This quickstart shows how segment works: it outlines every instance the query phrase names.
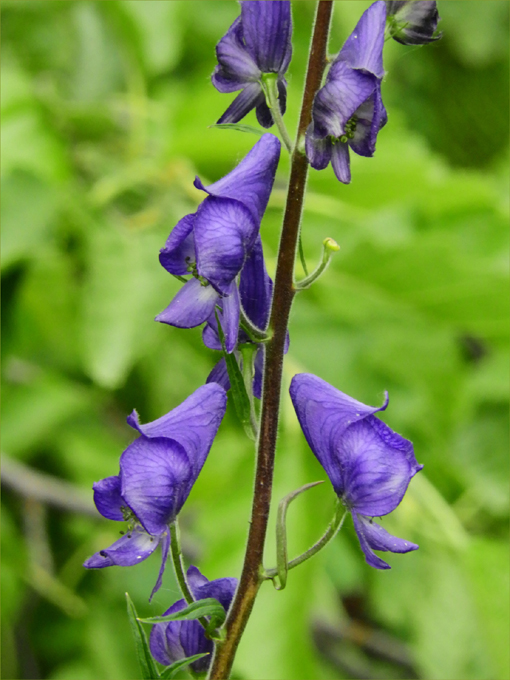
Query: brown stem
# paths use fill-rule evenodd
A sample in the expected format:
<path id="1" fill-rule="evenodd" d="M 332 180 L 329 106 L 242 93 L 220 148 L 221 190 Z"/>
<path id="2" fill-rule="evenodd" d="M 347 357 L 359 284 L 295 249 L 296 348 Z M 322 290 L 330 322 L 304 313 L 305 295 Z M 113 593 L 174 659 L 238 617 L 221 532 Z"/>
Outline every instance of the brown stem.
<path id="1" fill-rule="evenodd" d="M 332 7 L 332 0 L 320 0 L 318 4 L 306 79 L 296 144 L 292 159 L 290 178 L 278 257 L 270 324 L 274 334 L 266 346 L 266 356 L 260 430 L 251 521 L 244 563 L 239 585 L 226 622 L 226 637 L 223 643 L 217 643 L 209 675 L 209 680 L 228 680 L 237 648 L 251 612 L 262 578 L 262 561 L 270 507 L 279 412 L 284 347 L 290 311 L 295 292 L 293 285 L 293 274 L 308 168 L 306 156 L 299 149 L 299 143 L 311 121 L 313 100 L 321 84 L 326 62 L 326 54 Z"/>

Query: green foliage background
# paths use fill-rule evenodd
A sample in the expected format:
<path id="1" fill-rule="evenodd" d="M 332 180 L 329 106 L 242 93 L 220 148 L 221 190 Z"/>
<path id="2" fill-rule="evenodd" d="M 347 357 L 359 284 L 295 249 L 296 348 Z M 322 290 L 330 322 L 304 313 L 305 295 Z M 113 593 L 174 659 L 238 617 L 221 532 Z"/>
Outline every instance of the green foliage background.
<path id="1" fill-rule="evenodd" d="M 331 236 L 342 246 L 326 276 L 296 300 L 291 321 L 291 347 L 285 365 L 285 391 L 294 372 L 312 371 L 365 403 L 378 404 L 389 389 L 388 424 L 414 442 L 418 460 L 425 464 L 400 507 L 383 522 L 390 531 L 420 544 L 419 552 L 388 557 L 393 570 L 381 573 L 366 566 L 349 522 L 329 549 L 290 574 L 287 590 L 277 594 L 268 583 L 262 590 L 237 657 L 236 677 L 248 680 L 421 677 L 442 680 L 508 679 L 508 162 L 508 3 L 500 0 L 441 1 L 443 40 L 424 48 L 406 48 L 391 41 L 386 45 L 383 96 L 390 116 L 373 160 L 352 156 L 353 184 L 340 186 L 330 169 L 310 173 L 302 237 L 310 264 L 318 258 L 323 237 Z M 2 7 L 2 219 L 4 362 L 3 454 L 74 484 L 90 497 L 92 482 L 118 472 L 118 456 L 134 436 L 124 419 L 135 406 L 145 422 L 167 413 L 202 383 L 218 357 L 202 346 L 200 330 L 183 331 L 152 322 L 180 285 L 158 265 L 158 250 L 179 218 L 194 209 L 203 196 L 191 185 L 196 172 L 208 184 L 231 170 L 257 139 L 251 135 L 209 128 L 232 100 L 210 86 L 215 44 L 239 12 L 233 1 L 200 2 L 3 0 Z M 2 519 L 3 677 L 63 680 L 122 680 L 139 677 L 123 598 L 126 589 L 143 615 L 158 615 L 178 597 L 170 567 L 151 606 L 146 601 L 159 569 L 157 556 L 134 568 L 86 572 L 82 560 L 118 538 L 119 524 L 33 504 L 10 489 L 4 491 Z M 186 555 L 210 578 L 239 575 L 248 522 L 254 462 L 252 448 L 230 408 L 202 473 L 181 515 Z M 285 395 L 277 458 L 274 501 L 302 484 L 326 477 L 307 447 Z M 289 510 L 292 555 L 306 548 L 324 531 L 334 506 L 331 488 L 326 484 L 303 495 Z M 295 129 L 315 3 L 294 1 L 294 55 L 289 74 L 288 128 Z M 270 272 L 274 270 L 289 164 L 283 151 L 274 192 L 261 229 Z M 336 2 L 330 49 L 337 52 L 368 2 Z M 275 560 L 272 532 L 267 551 L 268 566 Z"/>

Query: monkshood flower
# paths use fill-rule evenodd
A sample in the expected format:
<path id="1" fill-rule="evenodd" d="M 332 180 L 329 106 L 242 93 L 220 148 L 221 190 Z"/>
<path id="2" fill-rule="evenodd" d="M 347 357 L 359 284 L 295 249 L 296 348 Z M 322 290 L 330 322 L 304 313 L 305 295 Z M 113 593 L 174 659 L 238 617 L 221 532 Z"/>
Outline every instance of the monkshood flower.
<path id="1" fill-rule="evenodd" d="M 150 651 L 154 658 L 162 664 L 167 666 L 179 660 L 201 653 L 209 653 L 209 655 L 191 664 L 193 671 L 199 674 L 207 670 L 211 661 L 214 643 L 206 638 L 201 624 L 196 620 L 183 620 L 157 624 L 153 626 L 150 637 Z M 195 566 L 189 566 L 187 573 L 187 580 L 193 595 L 196 600 L 211 598 L 217 599 L 227 612 L 228 611 L 238 583 L 237 578 L 223 578 L 211 581 L 204 577 Z M 182 599 L 174 603 L 163 615 L 173 614 L 187 607 L 185 600 Z"/>
<path id="2" fill-rule="evenodd" d="M 237 18 L 216 47 L 218 63 L 212 76 L 212 82 L 218 91 L 226 93 L 242 90 L 218 121 L 218 123 L 236 123 L 255 107 L 258 121 L 265 128 L 271 127 L 274 121 L 266 102 L 262 86 L 262 78 L 265 73 L 278 73 L 277 83 L 281 113 L 285 113 L 286 103 L 286 82 L 284 76 L 290 63 L 292 51 L 291 42 L 292 25 L 290 5 L 290 1 L 254 0 L 241 1 L 241 16 Z"/>
<path id="3" fill-rule="evenodd" d="M 217 305 L 222 307 L 223 325 L 227 351 L 232 353 L 237 341 L 240 311 L 239 295 L 236 280 L 257 241 L 261 220 L 271 192 L 281 149 L 280 141 L 273 135 L 265 133 L 235 169 L 223 178 L 208 187 L 204 186 L 197 176 L 195 186 L 208 194 L 195 213 L 183 217 L 173 229 L 160 253 L 160 264 L 171 273 L 179 276 L 192 275 L 165 310 L 156 317 L 157 321 L 181 328 L 190 328 L 198 326 L 213 316 Z"/>
<path id="4" fill-rule="evenodd" d="M 204 464 L 226 409 L 226 392 L 219 384 L 210 384 L 199 388 L 179 406 L 153 422 L 141 425 L 135 410 L 127 419 L 128 424 L 141 434 L 120 456 L 120 473 L 93 484 L 94 501 L 99 512 L 106 518 L 119 521 L 128 521 L 128 531 L 118 540 L 109 547 L 96 553 L 83 564 L 87 568 L 102 568 L 112 566 L 132 566 L 144 560 L 151 555 L 160 543 L 162 548 L 162 564 L 151 598 L 160 587 L 170 544 L 170 539 L 168 526 L 177 516 L 188 496 Z"/>
<path id="5" fill-rule="evenodd" d="M 387 114 L 382 102 L 380 82 L 384 74 L 382 55 L 386 17 L 386 7 L 383 0 L 378 0 L 366 10 L 329 69 L 325 84 L 318 92 L 314 99 L 312 121 L 306 133 L 306 153 L 312 167 L 319 170 L 324 169 L 331 162 L 336 176 L 343 184 L 351 181 L 349 149 L 362 156 L 373 157 L 378 132 L 387 123 Z"/>
<path id="6" fill-rule="evenodd" d="M 385 410 L 388 404 L 388 397 L 382 407 L 371 407 L 363 404 L 336 389 L 323 380 L 311 374 L 298 374 L 291 381 L 290 393 L 300 424 L 310 447 L 325 470 L 339 499 L 352 514 L 355 529 L 367 562 L 371 566 L 380 569 L 389 569 L 389 565 L 375 554 L 373 550 L 403 553 L 417 549 L 418 545 L 391 535 L 382 527 L 373 521 L 373 517 L 381 517 L 391 512 L 400 504 L 411 479 L 423 466 L 417 463 L 412 443 L 393 431 L 373 414 Z"/>
<path id="7" fill-rule="evenodd" d="M 246 261 L 240 277 L 239 290 L 242 307 L 246 315 L 252 324 L 262 331 L 266 330 L 268 324 L 271 305 L 273 283 L 266 270 L 260 237 L 258 237 L 254 247 Z M 265 357 L 265 348 L 264 343 L 256 343 L 257 347 L 254 364 L 253 394 L 257 398 L 261 399 L 263 369 Z M 211 317 L 205 327 L 203 333 L 203 340 L 205 345 L 214 350 L 222 350 L 217 327 L 216 318 Z M 221 359 L 212 370 L 208 377 L 206 382 L 216 382 L 223 386 L 225 390 L 231 389 L 225 359 Z M 245 344 L 253 342 L 244 330 L 240 328 L 238 336 L 238 344 Z M 243 360 L 240 352 L 236 352 L 236 356 L 239 362 Z M 223 328 L 222 313 L 218 316 Z M 289 343 L 288 338 L 284 351 L 287 352 Z"/>
<path id="8" fill-rule="evenodd" d="M 419 45 L 426 44 L 441 38 L 442 32 L 437 33 L 437 26 L 440 19 L 438 13 L 436 2 L 423 0 L 401 1 L 388 0 L 386 3 L 387 7 L 388 27 L 389 34 L 398 42 L 405 45 Z"/>

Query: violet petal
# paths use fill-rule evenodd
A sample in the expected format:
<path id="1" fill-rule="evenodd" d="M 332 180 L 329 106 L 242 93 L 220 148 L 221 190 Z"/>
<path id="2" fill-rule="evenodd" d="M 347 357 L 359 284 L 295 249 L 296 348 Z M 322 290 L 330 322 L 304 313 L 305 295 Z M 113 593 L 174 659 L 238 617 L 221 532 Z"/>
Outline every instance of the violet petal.
<path id="1" fill-rule="evenodd" d="M 384 0 L 378 0 L 369 7 L 363 14 L 354 30 L 346 41 L 336 60 L 345 62 L 354 69 L 362 69 L 373 74 L 379 79 L 384 76 L 382 54 L 384 43 L 386 19 L 386 6 Z"/>
<path id="2" fill-rule="evenodd" d="M 258 226 L 247 207 L 238 200 L 222 197 L 208 196 L 199 207 L 195 218 L 194 231 L 198 273 L 206 279 L 220 292 L 229 295 L 230 285 L 242 268 L 246 258 L 254 243 L 258 232 Z"/>
<path id="3" fill-rule="evenodd" d="M 152 438 L 141 436 L 132 443 L 123 453 L 120 459 L 122 494 L 127 503 L 148 533 L 155 535 L 164 533 L 169 523 L 174 520 L 188 496 L 195 479 L 190 461 L 183 447 L 175 440 L 162 437 Z"/>
<path id="4" fill-rule="evenodd" d="M 152 536 L 141 528 L 138 527 L 123 536 L 109 547 L 96 553 L 86 561 L 83 566 L 87 568 L 102 568 L 112 566 L 133 566 L 144 560 L 152 554 L 158 545 L 160 538 L 158 535 Z"/>
<path id="5" fill-rule="evenodd" d="M 213 313 L 215 305 L 219 297 L 218 292 L 210 285 L 203 286 L 197 278 L 191 278 L 178 292 L 168 307 L 155 317 L 155 320 L 173 326 L 180 328 L 192 328 L 201 325 Z"/>
<path id="6" fill-rule="evenodd" d="M 281 144 L 278 138 L 268 133 L 263 135 L 250 151 L 232 171 L 216 182 L 206 187 L 201 182 L 198 176 L 195 181 L 195 186 L 213 196 L 231 198 L 241 201 L 250 211 L 255 219 L 259 224 L 265 211 L 273 185 L 281 149 Z"/>
<path id="7" fill-rule="evenodd" d="M 120 493 L 121 485 L 119 475 L 105 478 L 93 484 L 94 498 L 94 502 L 99 512 L 106 518 L 118 521 L 124 521 L 124 516 L 121 507 L 126 505 Z"/>
<path id="8" fill-rule="evenodd" d="M 188 264 L 196 262 L 193 232 L 193 226 L 195 214 L 189 214 L 182 218 L 173 229 L 168 238 L 164 247 L 161 249 L 159 259 L 162 266 L 171 273 L 177 275 L 184 275 L 188 273 Z"/>
<path id="9" fill-rule="evenodd" d="M 248 51 L 252 54 L 261 71 L 265 73 L 272 72 L 284 73 L 290 62 L 292 50 L 291 41 L 292 28 L 290 2 L 286 0 L 281 1 L 263 0 L 245 0 L 241 5 L 241 17 L 244 37 Z"/>
<path id="10" fill-rule="evenodd" d="M 127 421 L 130 426 L 136 429 L 147 438 L 159 438 L 163 437 L 175 440 L 184 448 L 193 471 L 193 477 L 196 479 L 206 459 L 217 431 L 226 411 L 227 399 L 225 392 L 218 384 L 213 383 L 200 387 L 183 402 L 167 414 L 158 419 L 146 424 L 140 424 L 136 410 L 128 417 Z"/>
<path id="11" fill-rule="evenodd" d="M 347 143 L 339 142 L 333 145 L 331 160 L 333 169 L 338 180 L 345 184 L 349 184 L 351 180 L 349 148 Z"/>
<path id="12" fill-rule="evenodd" d="M 239 122 L 246 114 L 265 100 L 263 92 L 260 83 L 256 82 L 250 82 L 236 97 L 221 117 L 218 119 L 217 124 L 234 124 Z"/>

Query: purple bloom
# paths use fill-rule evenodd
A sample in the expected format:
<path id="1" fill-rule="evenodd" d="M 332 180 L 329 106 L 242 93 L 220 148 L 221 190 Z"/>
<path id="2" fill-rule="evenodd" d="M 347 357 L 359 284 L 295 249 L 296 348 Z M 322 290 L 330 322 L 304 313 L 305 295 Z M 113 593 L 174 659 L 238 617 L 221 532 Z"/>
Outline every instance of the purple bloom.
<path id="1" fill-rule="evenodd" d="M 378 132 L 387 123 L 387 114 L 382 102 L 380 81 L 384 74 L 382 55 L 386 17 L 386 5 L 380 0 L 369 6 L 330 67 L 325 84 L 318 92 L 314 100 L 312 120 L 306 134 L 306 153 L 313 168 L 320 170 L 326 168 L 331 160 L 336 177 L 343 183 L 349 183 L 351 179 L 349 153 L 349 147 L 357 154 L 368 157 L 373 156 Z"/>
<path id="2" fill-rule="evenodd" d="M 273 283 L 266 270 L 263 254 L 262 244 L 259 236 L 246 262 L 240 277 L 239 289 L 241 305 L 246 315 L 253 325 L 262 331 L 266 330 L 268 325 L 271 306 Z M 263 343 L 258 343 L 254 366 L 253 393 L 256 398 L 261 398 L 263 369 L 265 357 L 265 347 Z M 222 350 L 217 328 L 216 318 L 212 315 L 204 329 L 203 336 L 204 344 L 211 349 Z M 207 379 L 207 383 L 216 382 L 223 386 L 226 391 L 230 390 L 230 383 L 226 366 L 225 359 L 221 359 L 213 369 Z M 244 330 L 239 329 L 238 338 L 238 345 L 252 342 Z M 237 360 L 242 364 L 242 358 L 241 353 L 236 351 Z M 223 312 L 219 312 L 219 317 L 223 327 Z M 287 352 L 288 347 L 288 341 L 284 351 Z"/>
<path id="3" fill-rule="evenodd" d="M 217 306 L 222 306 L 227 351 L 232 352 L 236 344 L 239 324 L 240 304 L 236 280 L 257 241 L 260 223 L 272 189 L 281 147 L 279 140 L 271 134 L 265 134 L 235 169 L 226 176 L 206 188 L 197 176 L 195 186 L 208 194 L 196 212 L 182 218 L 170 234 L 164 247 L 160 253 L 160 261 L 163 267 L 172 274 L 182 276 L 189 273 L 193 274 L 165 310 L 156 317 L 157 321 L 181 328 L 196 327 L 212 317 Z"/>
<path id="4" fill-rule="evenodd" d="M 443 33 L 436 33 L 439 17 L 436 2 L 424 0 L 402 1 L 386 1 L 388 20 L 389 34 L 398 42 L 405 45 L 419 45 L 426 44 L 441 38 Z"/>
<path id="5" fill-rule="evenodd" d="M 94 501 L 99 512 L 106 518 L 119 521 L 129 521 L 129 531 L 108 548 L 100 551 L 83 563 L 86 568 L 101 568 L 115 565 L 122 566 L 132 566 L 144 560 L 161 544 L 163 557 L 158 579 L 151 596 L 157 591 L 160 586 L 170 543 L 168 524 L 174 520 L 185 502 L 204 464 L 226 409 L 226 395 L 224 389 L 215 383 L 199 388 L 179 406 L 164 416 L 148 424 L 141 425 L 135 410 L 127 419 L 128 424 L 141 434 L 121 455 L 119 475 L 106 478 L 94 484 Z"/>
<path id="6" fill-rule="evenodd" d="M 191 664 L 191 668 L 197 673 L 206 672 L 210 664 L 214 645 L 212 641 L 206 638 L 201 624 L 196 620 L 184 620 L 165 623 L 155 624 L 152 629 L 150 637 L 150 650 L 155 659 L 162 664 L 167 666 L 179 660 L 201 653 L 211 654 Z M 189 566 L 187 573 L 188 583 L 196 600 L 211 598 L 217 599 L 227 612 L 237 587 L 237 578 L 224 578 L 208 581 L 195 566 Z M 163 615 L 173 614 L 185 608 L 187 603 L 182 599 L 171 606 Z"/>
<path id="7" fill-rule="evenodd" d="M 242 90 L 218 121 L 218 123 L 238 123 L 251 109 L 255 108 L 258 121 L 265 128 L 271 127 L 274 121 L 266 102 L 261 83 L 263 73 L 278 73 L 277 82 L 281 112 L 285 113 L 286 103 L 286 82 L 284 76 L 290 62 L 292 53 L 291 40 L 292 29 L 290 1 L 256 0 L 246 0 L 241 3 L 241 16 L 237 18 L 216 47 L 218 63 L 212 76 L 212 81 L 218 92 L 227 93 Z"/>
<path id="8" fill-rule="evenodd" d="M 389 569 L 389 565 L 374 554 L 373 550 L 403 553 L 417 549 L 418 545 L 393 536 L 380 526 L 372 521 L 373 517 L 383 516 L 391 512 L 400 504 L 411 479 L 423 466 L 417 463 L 411 442 L 394 432 L 373 414 L 386 409 L 388 397 L 382 407 L 367 406 L 334 388 L 323 380 L 311 374 L 298 374 L 291 381 L 290 394 L 301 426 L 310 447 L 326 472 L 338 497 L 352 514 L 357 535 L 368 564 L 379 569 Z"/>

